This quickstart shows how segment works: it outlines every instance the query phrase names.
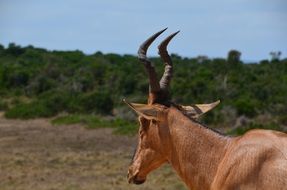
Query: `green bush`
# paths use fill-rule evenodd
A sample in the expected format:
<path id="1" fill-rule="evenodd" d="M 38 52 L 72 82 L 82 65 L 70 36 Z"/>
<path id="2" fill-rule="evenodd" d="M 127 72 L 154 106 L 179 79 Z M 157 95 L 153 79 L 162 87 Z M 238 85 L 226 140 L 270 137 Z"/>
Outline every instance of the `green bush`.
<path id="1" fill-rule="evenodd" d="M 282 128 L 282 127 L 275 123 L 261 124 L 254 123 L 250 123 L 249 125 L 236 128 L 228 132 L 228 134 L 235 135 L 241 135 L 252 129 L 265 129 L 281 131 L 286 132 L 286 129 Z"/>
<path id="2" fill-rule="evenodd" d="M 4 110 L 8 109 L 8 105 L 7 102 L 4 101 L 0 99 L 0 111 L 6 111 Z"/>
<path id="3" fill-rule="evenodd" d="M 85 113 L 92 113 L 107 114 L 111 114 L 113 107 L 113 101 L 110 94 L 108 92 L 102 91 L 98 91 L 100 92 L 95 92 L 88 94 L 83 95 L 79 100 L 80 101 L 79 104 L 81 105 L 82 109 Z"/>
<path id="4" fill-rule="evenodd" d="M 279 115 L 278 122 L 280 123 L 286 126 L 287 126 L 287 115 L 281 115 L 280 117 Z"/>
<path id="5" fill-rule="evenodd" d="M 235 107 L 237 111 L 238 115 L 245 115 L 249 117 L 254 117 L 257 113 L 257 109 L 259 108 L 259 104 L 256 100 L 251 98 L 247 98 L 243 96 L 244 97 L 240 98 L 234 102 Z"/>
<path id="6" fill-rule="evenodd" d="M 55 118 L 50 122 L 54 125 L 61 125 L 78 124 L 82 124 L 91 129 L 100 128 L 114 128 L 114 132 L 117 134 L 132 135 L 136 133 L 138 129 L 138 125 L 134 122 L 124 120 L 119 118 L 111 119 L 106 119 L 98 117 L 94 115 L 85 115 L 71 114 L 73 115 L 62 116 Z"/>
<path id="7" fill-rule="evenodd" d="M 64 91 L 50 91 L 48 92 L 43 94 L 38 98 L 38 102 L 49 109 L 50 110 L 56 115 L 58 113 L 63 111 L 67 109 L 72 98 L 72 95 Z"/>
<path id="8" fill-rule="evenodd" d="M 35 102 L 30 103 L 26 104 L 20 104 L 10 109 L 5 112 L 5 117 L 9 118 L 13 118 L 28 119 L 42 117 L 50 117 L 54 115 L 55 115 L 52 110 L 51 110 L 46 106 L 40 102 L 35 101 Z"/>
<path id="9" fill-rule="evenodd" d="M 16 104 L 15 106 L 8 110 L 5 116 L 9 118 L 19 118 L 24 119 L 40 117 L 48 117 L 57 115 L 57 114 L 65 111 L 71 113 L 88 113 L 107 114 L 111 114 L 113 107 L 113 102 L 109 94 L 104 92 L 97 92 L 89 94 L 80 95 L 76 94 L 68 93 L 64 91 L 49 91 L 39 96 L 37 100 L 27 104 L 23 103 Z"/>

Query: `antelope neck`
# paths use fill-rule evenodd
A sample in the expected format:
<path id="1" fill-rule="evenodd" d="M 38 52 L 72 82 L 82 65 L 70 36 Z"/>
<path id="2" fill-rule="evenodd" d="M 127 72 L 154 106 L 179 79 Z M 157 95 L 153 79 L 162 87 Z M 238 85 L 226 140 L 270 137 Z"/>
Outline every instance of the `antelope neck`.
<path id="1" fill-rule="evenodd" d="M 225 154 L 227 147 L 231 143 L 231 138 L 224 136 L 209 129 L 196 122 L 191 120 L 182 114 L 181 112 L 174 108 L 170 110 L 168 117 L 168 123 L 170 134 L 170 143 L 168 159 L 169 162 L 178 174 L 190 189 L 209 189 L 209 188 L 216 173 L 218 166 Z"/>

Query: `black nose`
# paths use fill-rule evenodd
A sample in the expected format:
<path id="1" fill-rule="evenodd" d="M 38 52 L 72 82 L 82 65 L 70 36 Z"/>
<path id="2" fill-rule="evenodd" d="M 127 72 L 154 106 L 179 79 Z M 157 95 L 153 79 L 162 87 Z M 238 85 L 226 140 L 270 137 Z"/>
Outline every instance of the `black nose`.
<path id="1" fill-rule="evenodd" d="M 134 177 L 132 182 L 137 185 L 143 184 L 145 181 L 146 180 L 138 180 L 135 178 Z"/>
<path id="2" fill-rule="evenodd" d="M 127 177 L 128 181 L 128 183 L 132 183 L 138 185 L 143 184 L 145 181 L 145 179 L 138 179 L 137 175 L 133 176 L 129 175 L 132 174 L 128 171 Z"/>

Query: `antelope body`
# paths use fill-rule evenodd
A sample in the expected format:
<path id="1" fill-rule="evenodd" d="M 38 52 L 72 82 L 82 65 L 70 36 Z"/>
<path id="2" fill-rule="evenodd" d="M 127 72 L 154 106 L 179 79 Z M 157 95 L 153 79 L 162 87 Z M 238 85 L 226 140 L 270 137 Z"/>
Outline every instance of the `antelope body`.
<path id="1" fill-rule="evenodd" d="M 236 137 L 228 137 L 210 129 L 197 122 L 196 118 L 215 107 L 219 103 L 218 101 L 210 104 L 198 104 L 190 106 L 184 106 L 173 103 L 169 101 L 168 88 L 172 75 L 172 63 L 166 48 L 169 42 L 177 33 L 175 33 L 166 38 L 159 46 L 159 53 L 162 59 L 165 63 L 165 71 L 159 83 L 156 74 L 151 62 L 146 57 L 146 52 L 149 46 L 165 29 L 152 36 L 141 45 L 139 51 L 139 60 L 144 63 L 149 76 L 150 88 L 148 100 L 148 104 L 138 104 L 125 102 L 139 115 L 139 122 L 140 124 L 138 145 L 133 159 L 128 171 L 128 181 L 131 183 L 140 184 L 144 183 L 148 174 L 165 163 L 169 163 L 189 188 L 190 189 L 209 190 L 247 190 L 251 189 L 270 190 L 282 190 L 287 189 L 287 134 L 269 130 L 251 130 L 242 136 Z"/>

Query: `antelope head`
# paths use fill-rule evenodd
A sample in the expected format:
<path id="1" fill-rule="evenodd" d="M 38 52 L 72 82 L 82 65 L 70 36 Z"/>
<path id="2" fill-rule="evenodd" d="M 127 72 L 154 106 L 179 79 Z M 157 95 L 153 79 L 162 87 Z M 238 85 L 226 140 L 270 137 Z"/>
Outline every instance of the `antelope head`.
<path id="1" fill-rule="evenodd" d="M 171 40 L 179 31 L 172 34 L 162 41 L 158 47 L 158 52 L 165 66 L 165 69 L 163 75 L 160 80 L 157 79 L 157 75 L 154 67 L 146 55 L 148 48 L 156 38 L 166 30 L 166 28 L 156 33 L 146 40 L 139 48 L 138 53 L 138 57 L 145 67 L 148 74 L 149 82 L 149 88 L 148 103 L 144 104 L 130 103 L 124 100 L 138 115 L 138 119 L 140 125 L 138 134 L 139 136 L 137 148 L 128 171 L 128 179 L 129 183 L 140 184 L 144 183 L 148 174 L 153 170 L 157 168 L 167 161 L 167 157 L 169 153 L 169 138 L 170 134 L 167 128 L 169 116 L 168 114 L 171 107 L 178 109 L 185 115 L 191 118 L 195 119 L 204 113 L 215 107 L 219 102 L 219 101 L 209 104 L 197 104 L 189 106 L 183 106 L 171 102 L 169 98 L 169 86 L 173 73 L 173 66 L 171 58 L 168 53 L 167 46 Z"/>

